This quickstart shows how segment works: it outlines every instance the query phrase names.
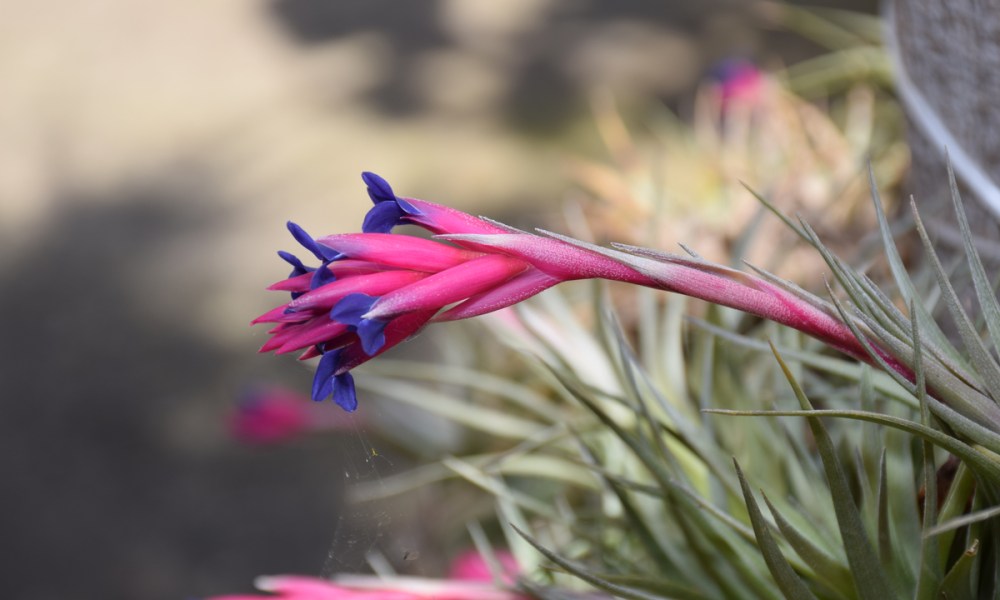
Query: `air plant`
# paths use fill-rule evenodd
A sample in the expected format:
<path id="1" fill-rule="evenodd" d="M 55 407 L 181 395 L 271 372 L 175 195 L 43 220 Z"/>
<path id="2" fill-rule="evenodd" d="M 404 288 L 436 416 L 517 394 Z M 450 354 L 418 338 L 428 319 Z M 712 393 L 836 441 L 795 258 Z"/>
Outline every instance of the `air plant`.
<path id="1" fill-rule="evenodd" d="M 785 84 L 740 64 L 738 87 L 708 89 L 698 97 L 692 129 L 665 118 L 654 129 L 665 166 L 646 163 L 609 102 L 598 102 L 598 126 L 616 164 L 576 161 L 572 166 L 582 186 L 607 204 L 587 211 L 599 237 L 627 241 L 607 247 L 585 242 L 586 226 L 573 237 L 545 231 L 526 232 L 430 202 L 399 196 L 380 176 L 363 175 L 374 205 L 359 232 L 314 238 L 292 223 L 288 230 L 319 264 L 310 267 L 289 252 L 279 254 L 294 270 L 271 288 L 293 296 L 255 321 L 275 324 L 262 350 L 319 358 L 311 396 L 357 411 L 359 393 L 416 406 L 477 434 L 474 448 L 420 468 L 352 487 L 356 501 L 396 495 L 445 479 L 457 479 L 495 498 L 495 522 L 522 569 L 515 583 L 497 580 L 493 588 L 454 587 L 461 593 L 558 599 L 587 597 L 656 598 L 995 598 L 1000 592 L 1000 388 L 1000 312 L 995 279 L 980 263 L 953 177 L 950 196 L 959 221 L 971 283 L 963 296 L 953 265 L 942 264 L 915 208 L 912 220 L 926 257 L 923 269 L 903 263 L 874 181 L 897 182 L 906 164 L 906 149 L 878 127 L 898 121 L 898 111 L 869 87 L 855 87 L 844 96 L 842 122 L 786 90 L 815 93 L 835 78 L 855 85 L 840 67 L 859 64 L 878 84 L 886 71 L 870 22 L 822 22 L 789 8 L 787 17 L 838 51 L 814 64 L 787 69 Z M 818 296 L 764 269 L 720 264 L 725 254 L 719 246 L 679 255 L 644 247 L 721 228 L 735 254 L 742 254 L 752 236 L 774 238 L 774 229 L 743 230 L 757 201 L 804 244 L 787 251 L 796 281 L 823 269 L 831 279 Z M 494 361 L 479 366 L 435 365 L 380 356 L 432 324 L 473 318 L 521 358 L 520 373 L 501 372 Z M 892 282 L 881 285 L 840 257 L 841 247 L 823 238 L 861 212 L 859 200 L 871 196 L 881 252 Z M 404 579 L 339 579 L 332 583 L 283 578 L 263 580 L 264 586 L 289 598 L 382 597 L 430 589 Z M 824 214 L 820 231 L 783 213 L 829 206 L 835 198 L 846 211 Z M 671 210 L 657 189 L 661 169 L 670 174 Z M 769 182 L 767 197 L 737 187 L 740 180 Z M 401 223 L 425 228 L 431 239 L 392 232 Z M 869 185 L 855 175 L 869 156 Z M 709 224 L 692 224 L 691 213 L 707 213 Z M 698 318 L 690 315 L 691 298 L 702 301 Z M 573 280 L 591 280 L 595 285 L 560 285 Z M 951 327 L 935 318 L 946 311 Z"/>
<path id="2" fill-rule="evenodd" d="M 279 322 L 264 350 L 305 349 L 305 357 L 322 355 L 313 390 L 317 401 L 332 395 L 345 410 L 357 408 L 354 384 L 342 383 L 350 371 L 434 322 L 461 319 L 509 307 L 560 282 L 577 279 L 611 280 L 672 292 L 743 311 L 772 332 L 771 354 L 793 395 L 789 407 L 775 381 L 758 387 L 740 384 L 741 370 L 767 370 L 759 342 L 705 321 L 689 333 L 698 360 L 679 368 L 677 356 L 684 352 L 676 308 L 661 316 L 651 307 L 637 328 L 645 357 L 631 351 L 629 337 L 602 308 L 590 344 L 607 377 L 602 386 L 587 380 L 595 366 L 575 363 L 582 348 L 571 335 L 543 335 L 545 326 L 572 320 L 565 310 L 544 318 L 528 310 L 498 320 L 500 330 L 540 347 L 535 364 L 552 388 L 534 407 L 522 398 L 517 408 L 466 407 L 471 419 L 440 411 L 468 426 L 489 431 L 506 417 L 520 421 L 510 434 L 522 442 L 495 455 L 446 459 L 441 467 L 496 494 L 510 541 L 526 565 L 540 565 L 523 554 L 526 542 L 545 556 L 551 583 L 567 584 L 558 570 L 621 597 L 933 597 L 972 590 L 977 596 L 994 594 L 1000 550 L 992 524 L 1000 478 L 1000 370 L 993 352 L 1000 346 L 1000 308 L 963 221 L 967 253 L 988 342 L 963 309 L 917 215 L 913 214 L 943 298 L 966 349 L 956 350 L 929 313 L 897 254 L 873 182 L 872 189 L 887 258 L 906 313 L 869 279 L 833 255 L 806 223 L 785 222 L 820 253 L 847 297 L 824 300 L 765 271 L 744 272 L 700 259 L 631 246 L 601 247 L 549 232 L 527 233 L 428 202 L 398 197 L 381 177 L 364 175 L 375 204 L 363 232 L 313 239 L 292 224 L 291 231 L 322 263 L 313 270 L 283 253 L 296 270 L 275 288 L 293 292 L 294 299 L 257 320 Z M 556 501 L 513 487 L 507 477 L 516 473 L 559 484 Z M 389 232 L 399 222 L 421 225 L 436 235 L 431 241 Z M 843 356 L 839 359 L 771 325 L 767 321 L 802 331 Z M 944 452 L 952 456 L 951 475 L 942 479 L 936 471 Z M 763 482 L 767 517 L 749 482 Z M 543 597 L 556 597 L 524 578 L 523 588 Z M 847 421 L 867 422 L 860 436 Z M 759 417 L 733 427 L 733 416 Z M 957 189 L 952 185 L 956 212 L 963 214 Z M 912 454 L 908 440 L 920 440 L 920 452 Z M 512 383 L 507 401 L 523 393 Z M 375 376 L 373 390 L 386 379 Z"/>

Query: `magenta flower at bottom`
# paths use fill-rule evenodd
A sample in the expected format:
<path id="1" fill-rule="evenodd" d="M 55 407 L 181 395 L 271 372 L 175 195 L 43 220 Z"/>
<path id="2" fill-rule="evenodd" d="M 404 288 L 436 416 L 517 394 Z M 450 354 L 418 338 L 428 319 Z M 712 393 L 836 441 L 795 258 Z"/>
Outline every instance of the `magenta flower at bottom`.
<path id="1" fill-rule="evenodd" d="M 469 318 L 511 306 L 563 281 L 595 278 L 627 282 L 675 292 L 727 306 L 799 329 L 858 359 L 870 361 L 868 353 L 829 305 L 804 292 L 777 285 L 767 279 L 692 258 L 635 248 L 617 249 L 602 248 L 553 234 L 534 235 L 423 200 L 397 197 L 386 181 L 369 172 L 362 175 L 374 204 L 364 221 L 361 233 L 337 234 L 315 239 L 294 223 L 287 224 L 294 238 L 319 261 L 318 267 L 307 266 L 292 253 L 278 252 L 294 268 L 288 277 L 269 288 L 292 293 L 290 301 L 263 314 L 252 322 L 274 324 L 261 351 L 281 354 L 300 350 L 302 359 L 320 357 L 311 395 L 317 401 L 330 397 L 347 412 L 357 409 L 357 399 L 351 370 L 417 334 L 427 323 Z M 432 240 L 390 232 L 399 224 L 414 224 L 436 234 Z M 906 369 L 875 344 L 876 353 L 902 372 Z"/>
<path id="2" fill-rule="evenodd" d="M 275 600 L 528 600 L 527 596 L 511 591 L 501 590 L 488 583 L 453 580 L 440 580 L 416 578 L 395 578 L 391 581 L 362 576 L 346 578 L 342 581 L 332 581 L 302 576 L 276 576 L 258 578 L 256 584 L 259 589 L 274 594 Z M 214 597 L 208 600 L 263 600 L 267 597 L 253 595 L 231 595 Z"/>
<path id="3" fill-rule="evenodd" d="M 308 397 L 299 392 L 279 386 L 267 385 L 252 388 L 241 394 L 228 418 L 228 429 L 233 438 L 248 444 L 274 444 L 293 440 L 313 432 L 323 432 L 353 430 L 355 423 L 349 416 L 341 412 L 332 412 L 314 404 Z"/>

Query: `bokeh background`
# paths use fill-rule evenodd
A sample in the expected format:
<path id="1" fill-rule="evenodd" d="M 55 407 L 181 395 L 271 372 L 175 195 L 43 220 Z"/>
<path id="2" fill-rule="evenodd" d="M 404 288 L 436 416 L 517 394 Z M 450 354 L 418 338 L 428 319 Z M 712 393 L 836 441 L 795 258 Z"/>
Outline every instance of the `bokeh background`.
<path id="1" fill-rule="evenodd" d="M 767 5 L 737 1 L 451 0 L 218 0 L 207 2 L 0 0 L 0 390 L 0 590 L 12 600 L 186 598 L 248 589 L 256 574 L 364 569 L 364 551 L 386 539 L 409 539 L 405 552 L 414 572 L 432 574 L 438 563 L 408 526 L 418 503 L 371 512 L 344 505 L 343 488 L 353 478 L 368 478 L 404 466 L 412 449 L 380 441 L 380 425 L 357 417 L 336 434 L 259 447 L 235 440 L 226 425 L 236 403 L 256 386 L 277 384 L 307 392 L 311 376 L 300 364 L 254 354 L 266 335 L 247 323 L 276 301 L 263 287 L 287 274 L 274 250 L 293 248 L 283 223 L 290 218 L 318 234 L 355 230 L 369 204 L 358 174 L 371 169 L 388 178 L 399 191 L 516 223 L 541 224 L 571 188 L 566 158 L 601 154 L 590 105 L 596 94 L 611 94 L 624 111 L 658 102 L 683 115 L 699 82 L 724 57 L 785 64 L 817 52 L 812 44 L 772 26 Z M 872 11 L 874 1 L 839 5 Z"/>

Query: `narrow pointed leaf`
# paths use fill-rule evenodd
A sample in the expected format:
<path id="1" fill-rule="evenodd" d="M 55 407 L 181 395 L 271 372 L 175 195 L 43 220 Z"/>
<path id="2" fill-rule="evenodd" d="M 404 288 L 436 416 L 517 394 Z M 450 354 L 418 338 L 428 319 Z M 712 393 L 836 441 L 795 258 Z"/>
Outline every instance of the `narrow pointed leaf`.
<path id="1" fill-rule="evenodd" d="M 706 412 L 736 416 L 766 416 L 833 417 L 869 421 L 910 433 L 930 441 L 939 447 L 958 456 L 992 481 L 1000 483 L 1000 462 L 996 462 L 985 454 L 964 443 L 955 437 L 921 425 L 909 420 L 885 414 L 846 410 L 818 410 L 800 411 L 780 410 L 752 411 L 711 409 Z"/>
<path id="2" fill-rule="evenodd" d="M 466 461 L 455 458 L 446 457 L 442 461 L 444 465 L 469 482 L 483 489 L 498 498 L 502 498 L 525 510 L 530 511 L 551 521 L 557 521 L 559 517 L 551 505 L 541 501 L 520 491 L 508 487 L 501 478 L 493 476 Z"/>
<path id="3" fill-rule="evenodd" d="M 883 250 L 899 292 L 905 302 L 909 303 L 914 300 L 919 300 L 921 296 L 917 293 L 899 253 L 894 241 L 875 180 L 874 171 L 869 163 L 869 183 L 883 245 Z M 949 350 L 952 358 L 957 358 L 957 355 L 938 325 L 931 316 L 922 302 L 916 301 L 915 306 L 921 327 L 930 337 L 934 346 Z"/>
<path id="4" fill-rule="evenodd" d="M 783 222 L 787 227 L 793 231 L 806 242 L 812 243 L 810 239 L 802 229 L 780 209 L 761 194 L 757 192 L 744 182 L 740 181 L 741 185 L 763 205 Z"/>
<path id="5" fill-rule="evenodd" d="M 987 391 L 995 402 L 1000 399 L 1000 367 L 986 349 L 971 320 L 965 311 L 937 256 L 932 243 L 916 211 L 915 203 L 913 209 L 918 232 L 932 266 L 949 312 L 957 327 L 960 336 L 978 375 L 982 378 Z"/>
<path id="6" fill-rule="evenodd" d="M 853 380 L 860 380 L 862 370 L 866 365 L 850 360 L 841 359 L 816 352 L 809 352 L 781 346 L 776 346 L 786 360 L 791 358 L 802 364 L 823 372 Z M 909 392 L 885 372 L 880 370 L 872 372 L 874 387 L 877 391 L 911 409 L 919 408 L 917 402 Z M 707 331 L 732 343 L 763 352 L 771 352 L 767 342 L 735 333 L 694 317 L 687 317 L 688 321 Z"/>
<path id="7" fill-rule="evenodd" d="M 939 540 L 925 536 L 922 540 L 920 565 L 918 576 L 916 596 L 917 600 L 932 600 L 936 597 L 939 584 L 942 575 L 940 559 Z M 922 463 L 924 494 L 922 529 L 926 531 L 933 527 L 937 517 L 937 478 L 932 444 L 925 439 L 922 443 L 923 459 Z M 916 391 L 920 405 L 921 424 L 925 427 L 930 427 L 930 413 L 922 357 L 922 346 L 918 318 L 911 308 L 912 320 L 913 364 Z"/>
<path id="8" fill-rule="evenodd" d="M 995 427 L 1000 427 L 1000 412 L 992 401 L 940 366 L 936 367 L 930 362 L 923 367 L 931 373 L 931 380 L 935 381 L 934 390 L 946 401 L 960 408 L 958 412 L 935 398 L 929 398 L 929 405 L 936 416 L 970 439 L 1000 453 L 1000 438 L 997 433 L 986 428 L 982 423 L 995 423 Z M 890 364 L 885 353 L 878 351 L 872 343 L 860 330 L 857 323 L 850 319 L 844 307 L 830 289 L 831 296 L 844 322 L 851 330 L 873 360 L 898 383 L 906 389 L 915 394 L 913 383 L 902 375 L 896 366 Z M 880 336 L 881 341 L 890 347 L 891 352 L 905 364 L 908 360 L 912 360 L 912 346 L 899 341 Z"/>
<path id="9" fill-rule="evenodd" d="M 968 260 L 977 297 L 995 351 L 1000 353 L 1000 303 L 994 294 L 992 285 L 987 275 L 973 240 L 966 213 L 960 196 L 952 166 L 949 160 L 947 165 L 950 189 L 954 208 L 962 235 L 965 252 Z"/>
<path id="10" fill-rule="evenodd" d="M 894 563 L 892 526 L 890 521 L 888 495 L 888 484 L 886 464 L 886 453 L 883 448 L 879 464 L 879 483 L 877 493 L 877 509 L 878 513 L 877 524 L 877 535 L 880 564 L 885 572 L 890 572 Z"/>
<path id="11" fill-rule="evenodd" d="M 482 370 L 447 364 L 435 364 L 433 369 L 429 369 L 427 363 L 415 360 L 389 359 L 384 358 L 367 366 L 368 372 L 388 377 L 413 379 L 460 386 L 464 389 L 479 391 L 499 397 L 536 414 L 548 422 L 558 423 L 563 421 L 565 414 L 547 397 L 528 386 L 511 379 Z"/>
<path id="12" fill-rule="evenodd" d="M 792 568 L 780 550 L 771 533 L 743 473 L 734 458 L 734 464 L 758 546 L 771 574 L 784 596 L 790 600 L 816 600 L 814 595 Z"/>
<path id="13" fill-rule="evenodd" d="M 606 479 L 609 487 L 615 494 L 622 506 L 625 517 L 629 525 L 629 530 L 635 532 L 638 536 L 647 553 L 660 565 L 660 569 L 663 570 L 674 565 L 674 560 L 670 555 L 670 551 L 676 551 L 675 547 L 669 544 L 661 544 L 650 529 L 649 524 L 639 512 L 631 498 L 622 485 L 610 479 Z"/>
<path id="14" fill-rule="evenodd" d="M 978 596 L 973 585 L 973 568 L 979 557 L 979 540 L 974 540 L 942 580 L 937 597 L 953 600 L 975 600 Z"/>
<path id="15" fill-rule="evenodd" d="M 896 597 L 879 566 L 878 558 L 863 527 L 862 519 L 855 505 L 848 481 L 836 453 L 834 445 L 827 431 L 817 416 L 810 416 L 808 422 L 813 433 L 829 484 L 843 543 L 859 597 L 865 600 L 885 600 Z M 803 410 L 812 411 L 812 406 L 786 364 L 775 349 L 774 354 L 781 368 L 789 382 Z"/>
<path id="16" fill-rule="evenodd" d="M 778 511 L 765 494 L 762 495 L 779 530 L 789 544 L 804 562 L 810 566 L 817 577 L 824 580 L 834 589 L 842 590 L 847 589 L 853 591 L 853 580 L 849 569 L 840 561 L 812 542 L 807 535 L 800 531 Z"/>
<path id="17" fill-rule="evenodd" d="M 510 525 L 515 531 L 541 554 L 561 568 L 597 588 L 621 598 L 632 600 L 660 600 L 666 597 L 641 590 L 614 583 L 595 574 L 589 567 L 563 557 L 547 548 L 541 543 L 518 527 Z M 699 600 L 710 597 L 696 591 L 678 586 L 670 596 L 674 597 L 695 600 Z"/>
<path id="18" fill-rule="evenodd" d="M 544 427 L 540 423 L 508 414 L 501 411 L 460 401 L 450 395 L 427 388 L 414 386 L 407 383 L 377 376 L 369 376 L 358 380 L 358 386 L 439 415 L 470 428 L 498 437 L 519 440 L 530 436 Z"/>
<path id="19" fill-rule="evenodd" d="M 924 535 L 930 537 L 937 536 L 942 534 L 971 524 L 988 520 L 1000 514 L 1000 505 L 989 508 L 964 515 L 940 524 L 926 531 Z"/>

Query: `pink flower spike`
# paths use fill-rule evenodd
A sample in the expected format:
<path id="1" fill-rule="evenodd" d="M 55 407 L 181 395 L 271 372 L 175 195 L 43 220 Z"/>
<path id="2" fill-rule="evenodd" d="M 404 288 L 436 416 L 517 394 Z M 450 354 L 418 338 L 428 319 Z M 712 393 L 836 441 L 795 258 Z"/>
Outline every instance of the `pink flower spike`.
<path id="1" fill-rule="evenodd" d="M 305 321 L 313 316 L 308 313 L 304 313 L 286 312 L 289 305 L 282 305 L 268 311 L 251 321 L 251 325 L 262 323 L 295 323 Z"/>
<path id="2" fill-rule="evenodd" d="M 553 277 L 535 268 L 531 267 L 507 281 L 489 290 L 472 296 L 460 304 L 436 316 L 433 320 L 437 322 L 453 321 L 475 317 L 509 307 L 535 295 L 563 281 Z"/>
<path id="3" fill-rule="evenodd" d="M 380 272 L 393 269 L 384 264 L 361 260 L 347 259 L 340 259 L 328 264 L 327 268 L 337 279 Z"/>
<path id="4" fill-rule="evenodd" d="M 283 280 L 276 282 L 265 289 L 272 291 L 301 292 L 309 290 L 311 281 L 314 273 L 309 272 L 299 275 L 295 275 Z"/>
<path id="5" fill-rule="evenodd" d="M 360 234 L 340 234 L 319 238 L 319 243 L 348 257 L 404 269 L 427 272 L 437 272 L 457 265 L 483 254 L 428 240 L 407 236 L 379 233 L 362 233 Z"/>
<path id="6" fill-rule="evenodd" d="M 373 304 L 370 311 L 363 316 L 368 319 L 384 319 L 407 312 L 429 309 L 437 310 L 447 305 L 495 287 L 528 268 L 527 263 L 517 259 L 499 255 L 486 255 L 437 273 L 426 278 L 386 294 Z"/>
<path id="7" fill-rule="evenodd" d="M 392 270 L 345 278 L 304 293 L 289 303 L 288 307 L 297 310 L 331 309 L 340 299 L 349 294 L 356 293 L 365 293 L 371 295 L 383 295 L 401 287 L 412 284 L 428 276 L 425 272 L 402 270 Z"/>
<path id="8" fill-rule="evenodd" d="M 317 344 L 325 342 L 331 347 L 335 347 L 343 335 L 348 333 L 348 327 L 341 323 L 331 320 L 325 316 L 321 316 L 306 326 L 296 329 L 293 335 L 284 336 L 275 354 L 285 354 Z"/>
<path id="9" fill-rule="evenodd" d="M 347 372 L 375 357 L 380 355 L 395 346 L 413 337 L 428 323 L 435 313 L 436 309 L 406 313 L 394 319 L 387 324 L 384 330 L 385 342 L 374 354 L 368 355 L 362 348 L 360 342 L 350 344 L 340 350 L 341 354 L 338 367 L 334 374 L 342 374 Z"/>
<path id="10" fill-rule="evenodd" d="M 581 249 L 627 263 L 632 268 L 649 278 L 647 285 L 740 310 L 796 329 L 810 335 L 855 358 L 868 361 L 867 354 L 848 327 L 826 311 L 818 302 L 806 300 L 751 274 L 700 260 L 629 246 L 618 246 L 631 254 L 549 234 Z"/>
<path id="11" fill-rule="evenodd" d="M 504 233 L 505 228 L 452 208 L 416 199 L 397 196 L 388 182 L 383 178 L 371 172 L 363 172 L 362 178 L 366 185 L 368 193 L 374 205 L 366 215 L 361 230 L 367 233 L 390 233 L 395 226 L 405 223 L 414 224 L 435 233 Z"/>
<path id="12" fill-rule="evenodd" d="M 327 270 L 338 279 L 380 272 L 393 269 L 387 266 L 365 261 L 344 259 L 330 263 L 326 266 Z M 310 272 L 299 275 L 293 276 L 273 284 L 266 289 L 273 291 L 302 292 L 308 291 L 314 274 Z"/>
<path id="13" fill-rule="evenodd" d="M 296 360 L 303 361 L 318 357 L 322 354 L 316 346 L 311 346 L 304 351 Z"/>
<path id="14" fill-rule="evenodd" d="M 329 321 L 323 317 L 318 318 L 313 318 L 309 321 L 305 323 L 297 323 L 290 327 L 284 328 L 275 332 L 269 340 L 262 345 L 258 352 L 263 353 L 269 352 L 279 348 L 289 340 L 299 334 L 304 330 L 313 326 L 317 326 Z"/>
<path id="15" fill-rule="evenodd" d="M 522 259 L 554 278 L 564 281 L 580 279 L 601 278 L 645 285 L 651 284 L 649 278 L 617 261 L 551 238 L 547 238 L 525 233 L 506 233 L 489 235 L 469 234 L 449 234 L 435 237 L 460 244 L 470 244 L 482 247 L 488 247 L 500 252 Z"/>
<path id="16" fill-rule="evenodd" d="M 362 364 L 415 335 L 424 327 L 437 310 L 433 310 L 407 313 L 387 323 L 382 331 L 383 339 L 378 348 L 369 354 L 362 346 L 362 342 L 357 339 L 345 346 L 325 351 L 322 356 L 313 381 L 313 399 L 319 402 L 332 395 L 336 403 L 349 412 L 353 412 L 357 406 L 356 394 L 350 370 Z"/>
<path id="17" fill-rule="evenodd" d="M 412 198 L 405 198 L 405 200 L 418 209 L 421 214 L 405 216 L 402 221 L 417 225 L 436 234 L 494 234 L 509 233 L 503 227 L 486 220 L 447 206 Z"/>

